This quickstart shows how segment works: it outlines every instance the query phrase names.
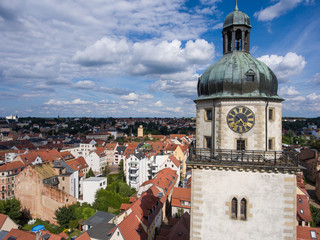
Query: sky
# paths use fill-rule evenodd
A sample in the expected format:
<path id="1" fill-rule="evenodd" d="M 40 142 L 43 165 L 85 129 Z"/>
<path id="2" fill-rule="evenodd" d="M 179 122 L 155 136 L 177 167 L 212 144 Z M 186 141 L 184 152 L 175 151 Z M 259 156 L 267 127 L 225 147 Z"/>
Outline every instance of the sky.
<path id="1" fill-rule="evenodd" d="M 194 117 L 196 110 L 194 101 L 197 97 L 197 79 L 206 68 L 222 57 L 222 25 L 227 14 L 234 10 L 235 0 L 57 0 L 0 0 L 0 116 L 16 115 L 23 117 Z M 250 39 L 251 55 L 267 64 L 275 73 L 279 80 L 278 95 L 284 98 L 283 107 L 283 116 L 308 117 L 320 117 L 320 5 L 318 0 L 262 0 L 256 1 L 238 0 L 238 8 L 250 17 L 252 26 Z"/>

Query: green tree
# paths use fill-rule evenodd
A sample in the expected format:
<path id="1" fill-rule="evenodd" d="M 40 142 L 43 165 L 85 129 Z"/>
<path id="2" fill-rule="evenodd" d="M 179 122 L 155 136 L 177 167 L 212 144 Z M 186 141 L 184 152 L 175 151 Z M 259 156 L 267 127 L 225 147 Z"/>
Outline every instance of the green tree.
<path id="1" fill-rule="evenodd" d="M 61 227 L 66 228 L 71 220 L 74 220 L 74 209 L 76 208 L 72 206 L 74 205 L 67 206 L 65 206 L 58 208 L 55 212 L 55 218 L 60 226 Z"/>
<path id="2" fill-rule="evenodd" d="M 311 225 L 313 226 L 311 227 L 314 227 L 319 226 L 320 220 L 320 210 L 312 205 L 310 205 L 311 216 L 312 216 L 313 221 Z"/>
<path id="3" fill-rule="evenodd" d="M 86 178 L 94 177 L 95 175 L 93 172 L 92 168 L 90 168 L 88 172 L 86 174 Z"/>
<path id="4" fill-rule="evenodd" d="M 108 164 L 107 164 L 104 169 L 102 174 L 103 174 L 104 177 L 107 177 L 108 176 L 110 172 L 110 168 Z"/>
<path id="5" fill-rule="evenodd" d="M 9 199 L 2 201 L 0 201 L 0 212 L 7 215 L 14 221 L 17 223 L 19 223 L 22 215 L 21 208 L 21 204 L 19 200 L 15 198 L 11 198 L 13 199 Z"/>

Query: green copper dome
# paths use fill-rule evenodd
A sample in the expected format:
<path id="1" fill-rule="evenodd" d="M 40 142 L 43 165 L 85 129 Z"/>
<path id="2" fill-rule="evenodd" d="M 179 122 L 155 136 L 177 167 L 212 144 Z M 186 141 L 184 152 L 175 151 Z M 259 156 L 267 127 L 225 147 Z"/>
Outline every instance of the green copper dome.
<path id="1" fill-rule="evenodd" d="M 273 98 L 280 99 L 277 94 L 278 84 L 276 76 L 268 66 L 262 62 L 252 57 L 249 53 L 241 51 L 234 51 L 236 52 L 226 54 L 216 63 L 208 67 L 199 79 L 198 84 L 198 99 L 231 98 Z"/>
<path id="2" fill-rule="evenodd" d="M 249 16 L 241 11 L 238 10 L 237 1 L 236 2 L 235 8 L 233 12 L 229 13 L 225 19 L 223 26 L 223 28 L 225 28 L 234 25 L 244 25 L 250 27 L 251 29 L 250 20 Z"/>
<path id="3" fill-rule="evenodd" d="M 249 16 L 238 10 L 237 2 L 236 0 L 235 10 L 226 17 L 222 33 L 223 37 L 223 57 L 216 63 L 208 67 L 198 80 L 198 100 L 206 99 L 227 98 L 269 98 L 283 100 L 277 95 L 278 85 L 277 77 L 267 65 L 251 56 L 249 51 L 250 47 L 250 32 L 251 28 Z"/>

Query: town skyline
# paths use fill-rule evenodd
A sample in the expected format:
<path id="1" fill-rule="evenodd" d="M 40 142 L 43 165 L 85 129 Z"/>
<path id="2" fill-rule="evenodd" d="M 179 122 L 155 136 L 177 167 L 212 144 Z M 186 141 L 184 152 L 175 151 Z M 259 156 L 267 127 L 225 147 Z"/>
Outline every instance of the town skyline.
<path id="1" fill-rule="evenodd" d="M 221 33 L 223 21 L 228 13 L 232 12 L 235 0 L 221 1 L 210 0 L 192 1 L 155 1 L 151 3 L 142 1 L 111 1 L 107 3 L 95 2 L 77 2 L 65 1 L 63 5 L 32 0 L 22 6 L 19 1 L 1 2 L 0 21 L 1 35 L 0 66 L 1 98 L 0 116 L 17 115 L 23 117 L 84 117 L 194 117 L 196 109 L 193 101 L 197 98 L 197 79 L 207 67 L 220 59 L 222 55 L 222 38 Z M 238 4 L 239 10 L 248 14 L 253 28 L 251 34 L 251 55 L 266 63 L 277 75 L 279 83 L 278 95 L 286 100 L 283 104 L 283 117 L 320 117 L 320 74 L 318 69 L 319 35 L 319 3 L 311 0 L 277 1 L 254 2 L 249 4 L 240 0 Z"/>

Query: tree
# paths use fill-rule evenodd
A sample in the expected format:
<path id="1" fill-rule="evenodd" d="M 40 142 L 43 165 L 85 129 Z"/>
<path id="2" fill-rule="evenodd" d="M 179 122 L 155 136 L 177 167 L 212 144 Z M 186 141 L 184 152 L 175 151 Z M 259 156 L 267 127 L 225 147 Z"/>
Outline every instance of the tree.
<path id="1" fill-rule="evenodd" d="M 95 175 L 93 172 L 92 168 L 90 168 L 88 172 L 86 174 L 86 178 L 94 177 Z"/>
<path id="2" fill-rule="evenodd" d="M 311 227 L 315 227 L 319 225 L 320 221 L 320 213 L 319 209 L 315 207 L 312 205 L 310 205 L 311 216 L 312 216 L 313 221 L 311 225 L 313 226 Z"/>
<path id="3" fill-rule="evenodd" d="M 107 164 L 104 169 L 102 174 L 103 174 L 104 177 L 107 177 L 108 176 L 110 172 L 110 168 L 108 164 Z"/>
<path id="4" fill-rule="evenodd" d="M 13 199 L 9 199 L 2 201 L 0 201 L 0 212 L 7 215 L 14 221 L 18 224 L 22 215 L 21 211 L 21 204 L 19 200 L 15 198 L 11 198 Z"/>
<path id="5" fill-rule="evenodd" d="M 68 206 L 70 207 L 65 206 L 58 208 L 55 212 L 55 218 L 60 226 L 61 227 L 66 228 L 71 220 L 74 220 L 74 207 L 72 207 L 73 205 Z"/>

